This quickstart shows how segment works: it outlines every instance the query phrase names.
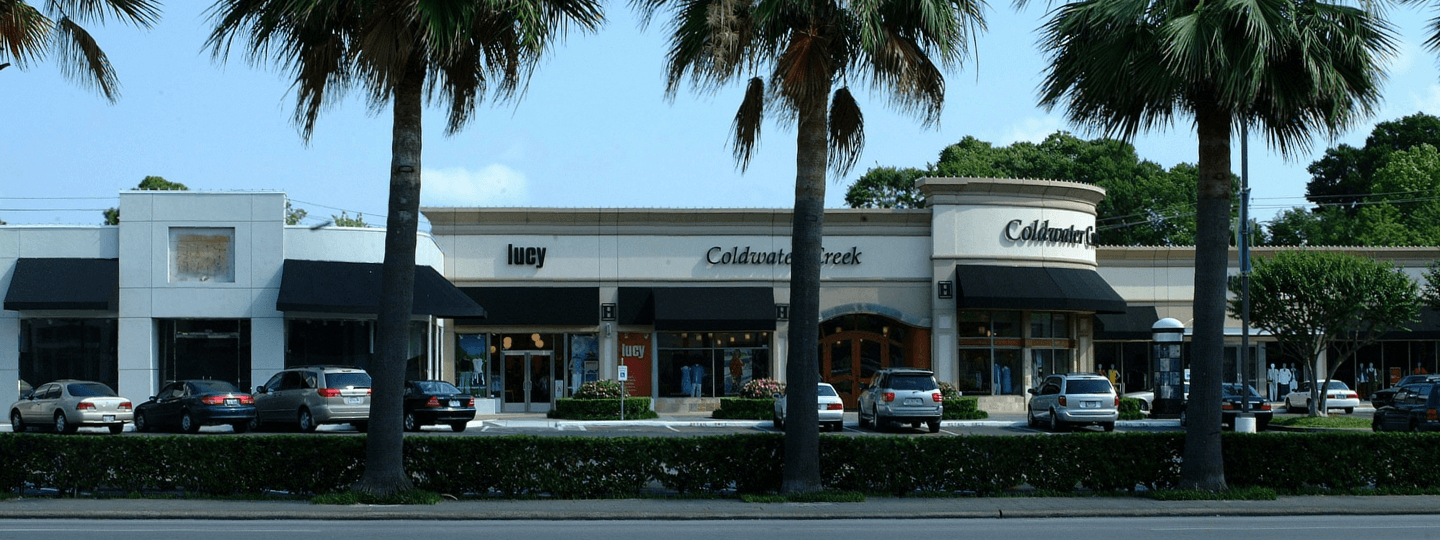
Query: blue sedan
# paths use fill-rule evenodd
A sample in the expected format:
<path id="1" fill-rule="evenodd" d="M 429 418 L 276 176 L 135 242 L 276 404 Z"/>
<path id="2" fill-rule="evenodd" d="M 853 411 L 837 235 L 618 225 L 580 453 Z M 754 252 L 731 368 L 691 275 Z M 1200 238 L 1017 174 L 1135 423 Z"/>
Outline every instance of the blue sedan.
<path id="1" fill-rule="evenodd" d="M 237 434 L 245 432 L 256 414 L 253 397 L 227 382 L 214 380 L 185 380 L 170 382 L 163 386 L 155 397 L 135 408 L 134 424 L 137 431 L 176 429 L 185 433 L 197 433 L 202 425 L 229 424 Z"/>

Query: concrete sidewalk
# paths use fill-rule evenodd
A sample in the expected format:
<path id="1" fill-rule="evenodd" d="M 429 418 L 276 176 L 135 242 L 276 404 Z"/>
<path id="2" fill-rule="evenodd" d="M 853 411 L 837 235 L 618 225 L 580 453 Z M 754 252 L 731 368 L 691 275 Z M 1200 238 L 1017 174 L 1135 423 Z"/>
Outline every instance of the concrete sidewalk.
<path id="1" fill-rule="evenodd" d="M 1367 515 L 1440 514 L 1440 496 L 1286 496 L 1273 501 L 1158 501 L 1142 497 L 873 498 L 861 503 L 750 503 L 729 499 L 506 500 L 450 501 L 428 506 L 316 505 L 301 501 L 266 501 L 94 499 L 27 498 L 0 501 L 0 519 L 63 519 L 388 520 L 706 520 L 763 519 L 1049 518 L 1086 517 Z"/>

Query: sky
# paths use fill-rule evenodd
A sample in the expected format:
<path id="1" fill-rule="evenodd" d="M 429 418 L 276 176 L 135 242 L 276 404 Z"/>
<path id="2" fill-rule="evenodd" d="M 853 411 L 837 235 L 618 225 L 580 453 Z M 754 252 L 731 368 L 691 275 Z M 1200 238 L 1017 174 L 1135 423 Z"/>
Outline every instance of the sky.
<path id="1" fill-rule="evenodd" d="M 162 21 L 148 31 L 118 23 L 86 25 L 116 68 L 122 87 L 117 104 L 63 77 L 53 61 L 0 70 L 0 103 L 5 103 L 0 132 L 0 219 L 12 224 L 100 224 L 104 208 L 118 206 L 118 195 L 152 174 L 199 191 L 284 191 L 312 226 L 343 212 L 382 227 L 387 201 L 390 142 L 389 110 L 373 111 L 357 92 L 323 112 L 307 145 L 291 121 L 295 103 L 289 77 L 269 64 L 252 65 L 240 51 L 217 61 L 203 46 L 212 26 L 206 11 L 211 1 L 182 0 L 165 3 Z M 593 34 L 573 32 L 540 63 L 521 100 L 479 105 L 474 121 L 453 137 L 444 135 L 444 108 L 429 107 L 424 118 L 422 206 L 606 208 L 790 208 L 794 201 L 795 149 L 793 128 L 767 120 L 749 170 L 737 170 L 730 148 L 729 128 L 744 91 L 740 84 L 705 93 L 686 85 L 670 100 L 664 93 L 665 22 L 662 18 L 643 30 L 627 4 L 607 3 L 607 24 Z M 1035 103 L 1046 60 L 1034 44 L 1046 14 L 1040 2 L 1019 13 L 1007 2 L 990 4 L 987 31 L 979 36 L 967 61 L 947 74 L 945 109 L 936 128 L 888 105 L 884 95 L 859 86 L 853 90 L 865 116 L 866 145 L 855 169 L 828 182 L 825 206 L 843 209 L 845 188 L 872 166 L 921 167 L 934 162 L 943 148 L 969 135 L 999 145 L 1039 140 L 1061 129 L 1085 138 L 1100 136 L 1066 124 L 1061 110 L 1047 111 Z M 1319 136 L 1310 148 L 1286 159 L 1252 136 L 1249 163 L 1253 217 L 1265 221 L 1286 208 L 1305 205 L 1306 166 L 1335 144 L 1362 145 L 1375 123 L 1421 112 L 1440 116 L 1440 54 L 1423 47 L 1434 8 L 1400 7 L 1389 12 L 1400 39 L 1378 114 L 1334 140 Z M 1133 142 L 1140 157 L 1168 166 L 1197 160 L 1196 140 L 1189 117 L 1166 129 L 1141 134 Z M 1240 174 L 1239 140 L 1232 163 Z"/>

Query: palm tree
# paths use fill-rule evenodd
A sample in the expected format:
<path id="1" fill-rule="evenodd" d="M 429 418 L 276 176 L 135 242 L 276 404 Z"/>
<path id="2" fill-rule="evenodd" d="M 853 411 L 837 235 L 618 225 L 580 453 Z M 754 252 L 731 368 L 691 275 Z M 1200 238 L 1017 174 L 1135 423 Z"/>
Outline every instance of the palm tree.
<path id="1" fill-rule="evenodd" d="M 13 62 L 0 62 L 0 70 L 13 64 L 24 71 L 29 63 L 42 61 L 50 51 L 59 55 L 62 74 L 83 86 L 92 87 L 112 103 L 119 98 L 119 83 L 117 75 L 107 56 L 81 23 L 102 22 L 109 15 L 131 24 L 148 29 L 160 18 L 159 3 L 149 0 L 47 0 L 44 13 L 23 0 L 0 0 L 0 61 L 9 59 Z"/>
<path id="2" fill-rule="evenodd" d="M 741 170 L 749 165 L 767 109 L 795 123 L 797 131 L 797 165 L 792 237 L 790 336 L 786 372 L 788 387 L 787 417 L 791 426 L 786 435 L 782 490 L 790 494 L 820 490 L 817 410 L 820 263 L 827 167 L 841 175 L 855 164 L 863 145 L 863 116 L 847 85 L 852 77 L 888 93 L 900 109 L 917 114 L 925 125 L 937 125 L 944 98 L 943 68 L 958 66 L 976 32 L 984 29 L 982 0 L 881 0 L 861 2 L 830 0 L 631 0 L 647 24 L 663 9 L 672 16 L 666 94 L 672 98 L 687 78 L 698 92 L 712 91 L 748 76 L 744 96 L 732 126 L 734 155 Z"/>
<path id="3" fill-rule="evenodd" d="M 408 326 L 412 310 L 416 239 L 419 213 L 423 99 L 437 100 L 449 110 L 446 135 L 456 133 L 471 120 L 476 105 L 489 93 L 496 100 L 515 98 L 537 62 L 570 23 L 592 31 L 604 20 L 601 8 L 596 0 L 513 0 L 503 3 L 469 0 L 417 2 L 402 0 L 219 0 L 210 10 L 216 25 L 206 45 L 217 59 L 227 57 L 234 40 L 243 39 L 251 63 L 270 62 L 293 75 L 297 98 L 294 120 L 307 143 L 319 112 L 355 85 L 364 91 L 373 111 L 390 106 L 393 112 L 392 155 L 385 252 L 382 273 L 382 305 L 377 320 L 379 358 L 369 367 L 374 380 L 365 472 L 354 490 L 382 495 L 408 489 L 413 485 L 403 469 L 401 410 L 405 359 L 408 355 Z"/>
<path id="4" fill-rule="evenodd" d="M 1323 130 L 1331 138 L 1373 111 L 1384 75 L 1380 62 L 1394 53 L 1394 39 L 1388 23 L 1371 11 L 1320 0 L 1083 0 L 1060 6 L 1043 28 L 1041 47 L 1051 56 L 1041 88 L 1040 103 L 1048 107 L 1063 106 L 1071 122 L 1128 140 L 1141 130 L 1165 126 L 1180 115 L 1193 117 L 1198 140 L 1198 186 L 1193 338 L 1191 353 L 1192 386 L 1181 488 L 1221 490 L 1225 485 L 1220 439 L 1220 393 L 1231 205 L 1230 141 L 1235 123 L 1255 124 L 1284 155 L 1308 147 L 1313 133 Z"/>

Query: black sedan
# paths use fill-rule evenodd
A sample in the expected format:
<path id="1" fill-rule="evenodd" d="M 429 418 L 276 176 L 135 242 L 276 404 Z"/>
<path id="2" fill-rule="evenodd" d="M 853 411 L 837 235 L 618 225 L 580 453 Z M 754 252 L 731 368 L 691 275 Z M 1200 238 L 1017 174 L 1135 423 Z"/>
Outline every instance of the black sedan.
<path id="1" fill-rule="evenodd" d="M 229 424 L 236 433 L 244 433 L 256 415 L 253 397 L 230 383 L 216 380 L 185 380 L 170 382 L 164 385 L 156 395 L 134 409 L 134 424 L 137 431 L 176 429 L 185 433 L 197 433 L 202 425 Z"/>
<path id="2" fill-rule="evenodd" d="M 1397 387 L 1390 402 L 1382 407 L 1377 408 L 1372 420 L 1372 430 L 1377 431 L 1433 431 L 1440 430 L 1440 417 L 1437 417 L 1437 410 L 1440 406 L 1440 385 L 1433 380 L 1419 383 L 1408 384 Z"/>
<path id="3" fill-rule="evenodd" d="M 1224 383 L 1222 387 L 1222 425 L 1235 426 L 1235 418 L 1246 408 L 1255 417 L 1256 431 L 1265 431 L 1273 416 L 1273 412 L 1269 403 L 1261 397 L 1253 386 L 1246 386 L 1246 391 L 1243 396 L 1240 390 L 1241 385 L 1234 383 Z"/>
<path id="4" fill-rule="evenodd" d="M 419 431 L 422 426 L 441 424 L 448 425 L 456 432 L 464 431 L 469 421 L 474 419 L 476 412 L 473 396 L 463 393 L 449 382 L 425 380 L 427 381 L 406 381 L 403 406 L 404 417 L 403 426 L 405 431 Z"/>
<path id="5" fill-rule="evenodd" d="M 1381 389 L 1374 392 L 1367 398 L 1377 410 L 1391 403 L 1396 392 L 1403 386 L 1413 384 L 1425 382 L 1435 382 L 1440 381 L 1440 375 L 1422 374 L 1415 374 L 1406 376 L 1400 380 L 1398 384 L 1389 388 Z"/>

